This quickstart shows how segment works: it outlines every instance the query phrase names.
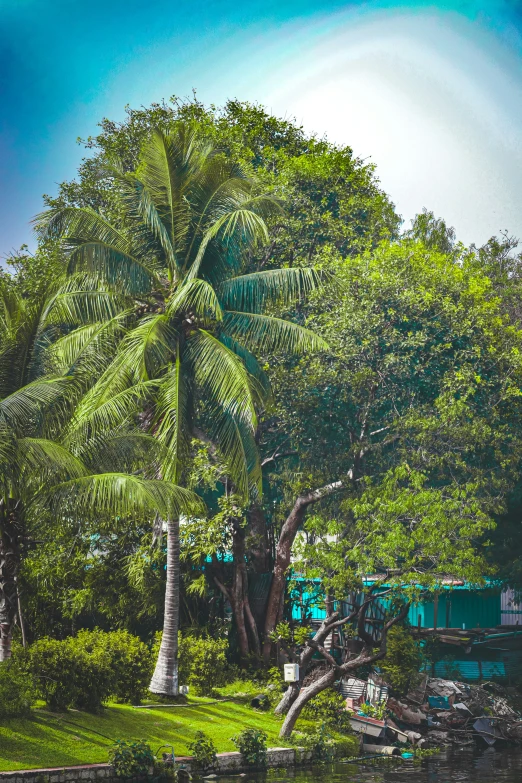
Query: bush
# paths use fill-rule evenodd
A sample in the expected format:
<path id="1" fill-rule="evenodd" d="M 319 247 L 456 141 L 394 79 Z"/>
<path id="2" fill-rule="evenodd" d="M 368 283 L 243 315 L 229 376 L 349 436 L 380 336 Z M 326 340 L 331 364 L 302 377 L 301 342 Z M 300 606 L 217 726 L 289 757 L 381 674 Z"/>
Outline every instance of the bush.
<path id="1" fill-rule="evenodd" d="M 226 639 L 203 638 L 179 634 L 178 643 L 178 680 L 180 685 L 189 685 L 196 695 L 207 696 L 213 695 L 215 688 L 225 685 L 232 681 L 236 670 L 227 663 L 226 654 L 228 644 Z M 152 656 L 156 660 L 161 642 L 161 633 L 156 633 Z"/>
<path id="2" fill-rule="evenodd" d="M 340 731 L 346 731 L 350 729 L 349 715 L 345 708 L 345 702 L 343 696 L 339 693 L 329 688 L 323 691 L 309 701 L 302 712 L 302 717 L 315 722 Z"/>
<path id="3" fill-rule="evenodd" d="M 120 703 L 128 703 L 139 704 L 142 698 L 146 695 L 153 671 L 153 659 L 150 649 L 137 637 L 124 630 L 106 633 L 96 628 L 93 632 L 82 631 L 77 635 L 76 639 L 80 647 L 91 653 L 98 651 L 103 652 L 107 657 L 110 663 L 111 675 L 111 693 Z"/>
<path id="4" fill-rule="evenodd" d="M 117 776 L 127 778 L 147 774 L 152 766 L 154 767 L 155 759 L 149 744 L 143 741 L 129 743 L 118 740 L 109 752 L 109 762 L 113 767 Z"/>
<path id="5" fill-rule="evenodd" d="M 193 764 L 196 769 L 200 771 L 205 771 L 214 767 L 216 762 L 217 749 L 211 739 L 201 731 L 197 731 L 195 735 L 194 741 L 188 744 L 189 749 L 193 757 Z"/>
<path id="6" fill-rule="evenodd" d="M 80 631 L 76 637 L 70 637 L 62 641 L 48 638 L 41 639 L 29 648 L 29 667 L 35 679 L 40 697 L 44 699 L 49 709 L 61 712 L 71 706 L 93 712 L 98 712 L 111 695 L 122 701 L 138 702 L 145 692 L 152 672 L 152 659 L 150 651 L 139 639 L 124 631 L 106 633 L 97 629 L 93 631 Z"/>
<path id="7" fill-rule="evenodd" d="M 424 660 L 423 654 L 419 644 L 412 636 L 408 628 L 401 626 L 393 626 L 388 635 L 386 656 L 380 664 L 381 673 L 396 696 L 404 696 L 419 680 L 419 672 Z"/>
<path id="8" fill-rule="evenodd" d="M 35 699 L 35 693 L 34 684 L 32 678 L 21 666 L 18 660 L 14 657 L 0 664 L 0 718 L 19 717 L 27 716 L 30 712 L 31 705 Z"/>
<path id="9" fill-rule="evenodd" d="M 54 711 L 63 711 L 75 703 L 78 695 L 79 676 L 78 671 L 80 663 L 74 654 L 69 643 L 49 638 L 42 638 L 32 645 L 29 649 L 28 657 L 30 670 L 35 680 L 38 695 L 45 701 L 48 708 Z"/>
<path id="10" fill-rule="evenodd" d="M 88 632 L 81 632 L 78 636 L 65 639 L 64 644 L 69 648 L 72 659 L 75 663 L 75 680 L 76 692 L 73 706 L 78 709 L 94 712 L 100 711 L 104 702 L 108 700 L 113 691 L 113 675 L 110 657 L 107 650 L 101 645 L 89 643 Z"/>
<path id="11" fill-rule="evenodd" d="M 247 766 L 256 766 L 260 767 L 266 765 L 266 760 L 267 744 L 266 746 L 267 735 L 264 731 L 253 728 L 245 729 L 238 734 L 232 737 L 231 740 L 241 754 L 244 762 Z"/>
<path id="12" fill-rule="evenodd" d="M 302 735 L 301 743 L 304 748 L 312 753 L 312 760 L 316 762 L 328 762 L 333 760 L 335 756 L 335 744 L 324 723 L 319 728 L 312 732 Z"/>

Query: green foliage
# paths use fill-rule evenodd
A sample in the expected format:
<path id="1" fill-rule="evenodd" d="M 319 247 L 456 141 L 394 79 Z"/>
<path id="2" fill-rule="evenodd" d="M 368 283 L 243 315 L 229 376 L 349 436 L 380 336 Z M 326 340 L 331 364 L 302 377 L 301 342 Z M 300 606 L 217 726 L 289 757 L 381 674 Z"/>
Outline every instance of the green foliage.
<path id="1" fill-rule="evenodd" d="M 406 626 L 396 625 L 390 630 L 387 640 L 387 654 L 385 659 L 379 664 L 384 678 L 396 695 L 403 696 L 414 686 L 419 677 L 419 672 L 424 660 L 423 652 L 418 641 L 414 639 L 410 630 Z"/>
<path id="2" fill-rule="evenodd" d="M 191 689 L 196 695 L 211 696 L 215 694 L 215 689 L 233 681 L 236 673 L 233 667 L 229 665 L 226 656 L 229 642 L 225 639 L 216 639 L 209 637 L 199 637 L 179 632 L 178 639 L 178 675 L 180 685 L 189 685 Z M 162 637 L 162 632 L 156 632 L 151 656 L 156 660 Z"/>
<path id="3" fill-rule="evenodd" d="M 53 711 L 63 711 L 70 707 L 96 712 L 101 709 L 103 702 L 107 700 L 111 692 L 111 675 L 110 660 L 108 654 L 98 647 L 87 652 L 81 640 L 71 638 L 61 641 L 44 637 L 31 646 L 28 653 L 30 670 L 35 679 L 39 696 L 45 701 L 48 708 Z"/>
<path id="4" fill-rule="evenodd" d="M 227 639 L 200 638 L 192 636 L 185 636 L 181 639 L 179 648 L 180 654 L 180 683 L 187 682 L 197 695 L 208 696 L 212 695 L 216 688 L 226 684 L 230 679 L 232 672 L 227 661 L 226 654 L 228 647 Z M 187 680 L 182 680 L 183 673 L 187 673 Z"/>
<path id="5" fill-rule="evenodd" d="M 50 629 L 60 638 L 72 635 L 75 628 L 98 626 L 104 628 L 122 628 L 142 638 L 150 638 L 161 623 L 165 582 L 165 552 L 163 547 L 153 545 L 150 525 L 138 519 L 120 519 L 102 527 L 99 519 L 84 519 L 81 526 L 67 526 L 59 519 L 52 519 L 46 525 L 46 540 L 26 553 L 18 580 L 24 595 L 24 616 L 35 638 L 47 635 Z"/>
<path id="6" fill-rule="evenodd" d="M 344 699 L 340 693 L 331 689 L 326 689 L 310 700 L 306 705 L 302 714 L 304 718 L 313 721 L 317 724 L 342 732 L 350 730 L 349 715 L 345 708 L 345 703 Z"/>
<path id="7" fill-rule="evenodd" d="M 13 656 L 10 660 L 0 663 L 0 718 L 24 717 L 29 715 L 31 706 L 36 697 L 34 685 L 31 675 L 25 669 L 17 657 Z"/>
<path id="8" fill-rule="evenodd" d="M 244 762 L 247 766 L 263 767 L 266 765 L 267 735 L 265 731 L 253 728 L 247 728 L 232 737 L 231 740 L 241 754 Z"/>
<path id="9" fill-rule="evenodd" d="M 369 703 L 363 703 L 359 708 L 362 713 L 370 717 L 382 720 L 386 714 L 386 704 L 382 702 L 374 705 Z"/>
<path id="10" fill-rule="evenodd" d="M 333 349 L 328 361 L 316 356 L 290 373 L 287 364 L 275 368 L 277 404 L 281 423 L 272 442 L 288 433 L 299 456 L 299 471 L 292 464 L 277 471 L 277 492 L 292 496 L 336 480 L 343 482 L 305 523 L 306 533 L 296 548 L 302 555 L 301 567 L 310 577 L 323 578 L 323 586 L 340 598 L 351 587 L 360 588 L 362 574 L 395 571 L 394 582 L 399 592 L 403 583 L 433 585 L 439 573 L 455 573 L 478 584 L 488 572 L 488 539 L 518 477 L 518 446 L 522 432 L 522 361 L 521 335 L 505 321 L 488 279 L 462 256 L 450 257 L 411 240 L 393 244 L 385 243 L 361 258 L 346 260 L 333 253 L 324 254 L 324 264 L 336 274 L 335 283 L 310 300 L 308 325 L 321 332 Z M 342 480 L 349 471 L 353 481 Z"/>
<path id="11" fill-rule="evenodd" d="M 124 630 L 110 632 L 106 633 L 97 629 L 93 632 L 85 631 L 79 632 L 75 640 L 76 644 L 88 652 L 98 651 L 108 657 L 111 673 L 111 694 L 118 702 L 138 704 L 147 692 L 153 669 L 153 659 L 149 647 L 138 638 Z"/>
<path id="12" fill-rule="evenodd" d="M 142 642 L 125 631 L 105 633 L 97 629 L 92 632 L 83 630 L 75 637 L 70 637 L 62 641 L 46 638 L 38 640 L 28 650 L 29 669 L 36 681 L 39 695 L 52 711 L 62 711 L 71 706 L 93 712 L 98 712 L 111 695 L 122 701 L 138 702 L 145 693 L 152 671 L 152 658 L 149 650 Z"/>
<path id="13" fill-rule="evenodd" d="M 336 754 L 335 748 L 335 744 L 326 724 L 322 723 L 312 732 L 305 733 L 299 737 L 299 744 L 303 746 L 305 750 L 312 753 L 312 761 L 320 763 L 332 762 Z"/>
<path id="14" fill-rule="evenodd" d="M 195 733 L 194 740 L 189 745 L 190 752 L 193 757 L 193 764 L 198 771 L 205 771 L 211 769 L 215 766 L 217 750 L 214 743 L 211 738 L 206 735 L 202 730 Z"/>
<path id="15" fill-rule="evenodd" d="M 147 775 L 151 768 L 154 767 L 155 759 L 151 748 L 149 744 L 143 740 L 135 742 L 128 743 L 119 739 L 109 751 L 109 761 L 118 777 L 127 778 Z"/>

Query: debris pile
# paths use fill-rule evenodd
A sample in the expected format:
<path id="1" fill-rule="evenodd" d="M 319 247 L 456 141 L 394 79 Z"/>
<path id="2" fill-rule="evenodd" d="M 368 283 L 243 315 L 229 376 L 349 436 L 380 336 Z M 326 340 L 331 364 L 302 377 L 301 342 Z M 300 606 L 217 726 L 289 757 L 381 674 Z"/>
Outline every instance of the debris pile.
<path id="1" fill-rule="evenodd" d="M 363 736 L 363 741 L 385 745 L 398 744 L 409 744 L 421 748 L 431 748 L 452 744 L 462 747 L 478 742 L 489 746 L 499 742 L 522 743 L 522 717 L 509 703 L 506 690 L 496 683 L 488 682 L 478 685 L 424 676 L 418 686 L 403 699 L 392 698 L 385 683 L 375 674 L 366 681 L 352 678 L 341 681 L 341 690 L 346 700 L 346 709 L 351 711 L 350 722 L 353 728 Z"/>

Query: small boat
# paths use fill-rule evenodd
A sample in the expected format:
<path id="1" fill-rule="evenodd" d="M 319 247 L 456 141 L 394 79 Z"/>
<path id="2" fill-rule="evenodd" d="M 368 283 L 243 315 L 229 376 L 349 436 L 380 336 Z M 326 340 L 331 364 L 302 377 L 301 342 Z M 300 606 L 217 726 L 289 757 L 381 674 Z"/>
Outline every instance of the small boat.
<path id="1" fill-rule="evenodd" d="M 386 721 L 373 718 L 363 715 L 358 714 L 356 715 L 350 716 L 350 723 L 352 727 L 356 732 L 379 738 L 384 737 L 386 728 Z"/>

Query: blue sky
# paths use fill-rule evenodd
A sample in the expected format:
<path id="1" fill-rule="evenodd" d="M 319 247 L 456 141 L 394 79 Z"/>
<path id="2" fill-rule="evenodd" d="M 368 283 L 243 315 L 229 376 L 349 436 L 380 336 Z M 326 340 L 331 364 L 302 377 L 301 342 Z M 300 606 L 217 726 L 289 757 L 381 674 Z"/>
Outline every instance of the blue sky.
<path id="1" fill-rule="evenodd" d="M 229 97 L 261 102 L 280 115 L 295 116 L 307 129 L 351 145 L 357 154 L 375 161 L 382 183 L 407 221 L 425 205 L 446 218 L 465 242 L 480 242 L 504 228 L 522 237 L 522 214 L 519 191 L 522 180 L 522 30 L 519 0 L 396 3 L 390 0 L 344 3 L 331 0 L 212 2 L 180 0 L 0 0 L 0 257 L 24 242 L 33 243 L 28 220 L 42 208 L 41 193 L 55 193 L 57 181 L 72 178 L 83 152 L 75 138 L 94 134 L 100 118 L 122 119 L 126 103 L 136 106 L 196 89 L 201 100 L 219 104 Z"/>

